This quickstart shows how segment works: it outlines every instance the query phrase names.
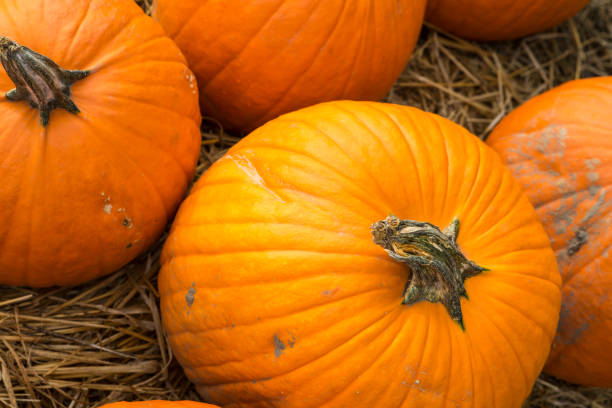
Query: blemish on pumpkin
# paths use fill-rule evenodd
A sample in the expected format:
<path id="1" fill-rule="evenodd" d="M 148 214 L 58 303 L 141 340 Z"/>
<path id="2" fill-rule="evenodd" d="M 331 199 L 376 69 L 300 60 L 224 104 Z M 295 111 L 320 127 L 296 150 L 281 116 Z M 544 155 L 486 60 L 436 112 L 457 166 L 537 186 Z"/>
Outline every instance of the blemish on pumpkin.
<path id="1" fill-rule="evenodd" d="M 185 297 L 187 305 L 189 308 L 193 305 L 195 298 L 196 291 L 194 287 L 195 283 L 193 281 L 192 284 L 187 293 Z"/>
<path id="2" fill-rule="evenodd" d="M 587 159 L 585 160 L 585 164 L 586 168 L 590 170 L 594 170 L 595 168 L 601 164 L 601 160 L 597 158 L 593 158 L 591 159 Z"/>
<path id="3" fill-rule="evenodd" d="M 337 286 L 336 288 L 329 290 L 324 290 L 322 293 L 322 295 L 331 297 L 332 296 L 341 290 Z"/>
<path id="4" fill-rule="evenodd" d="M 128 249 L 132 247 L 133 245 L 133 243 L 131 242 L 127 244 L 126 248 Z"/>
<path id="5" fill-rule="evenodd" d="M 225 157 L 234 162 L 238 168 L 246 174 L 253 183 L 258 185 L 261 187 L 281 202 L 285 202 L 280 196 L 269 187 L 267 185 L 265 181 L 251 161 L 246 157 L 242 155 L 230 155 Z"/>
<path id="6" fill-rule="evenodd" d="M 280 357 L 282 353 L 286 348 L 285 344 L 281 341 L 277 334 L 274 334 L 273 339 L 274 344 L 275 348 L 274 351 L 276 358 Z"/>
<path id="7" fill-rule="evenodd" d="M 122 223 L 123 226 L 129 229 L 132 229 L 133 227 L 132 219 L 131 218 L 126 216 L 123 220 Z"/>
<path id="8" fill-rule="evenodd" d="M 594 172 L 590 172 L 588 173 L 587 174 L 587 179 L 591 182 L 596 182 L 599 180 L 599 176 L 598 173 Z"/>
<path id="9" fill-rule="evenodd" d="M 110 202 L 111 200 L 110 196 L 105 196 L 105 193 L 103 192 L 102 191 L 101 195 L 104 199 L 103 211 L 107 214 L 111 214 L 113 206 L 112 205 Z"/>
<path id="10" fill-rule="evenodd" d="M 579 227 L 576 231 L 574 235 L 568 242 L 567 248 L 566 252 L 569 257 L 573 256 L 576 253 L 588 242 L 588 233 L 584 227 Z"/>
<path id="11" fill-rule="evenodd" d="M 287 342 L 290 348 L 293 348 L 296 342 L 296 338 L 295 337 L 292 333 L 291 336 L 291 337 Z"/>

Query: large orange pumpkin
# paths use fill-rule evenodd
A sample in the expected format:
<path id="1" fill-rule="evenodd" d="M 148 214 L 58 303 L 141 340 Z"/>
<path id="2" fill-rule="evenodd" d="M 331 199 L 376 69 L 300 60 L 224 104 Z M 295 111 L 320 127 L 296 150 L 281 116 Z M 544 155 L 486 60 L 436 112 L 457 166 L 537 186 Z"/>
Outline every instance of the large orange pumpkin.
<path id="1" fill-rule="evenodd" d="M 423 20 L 425 0 L 221 0 L 212 1 L 190 0 L 155 0 L 153 14 L 183 51 L 198 80 L 201 106 L 204 113 L 219 120 L 228 128 L 239 130 L 250 130 L 283 113 L 320 102 L 338 99 L 355 99 L 378 100 L 385 96 L 403 69 L 415 44 Z"/>
<path id="2" fill-rule="evenodd" d="M 79 283 L 112 271 L 131 260 L 158 237 L 183 197 L 194 170 L 199 148 L 199 111 L 195 81 L 179 50 L 158 25 L 131 0 L 0 0 L 0 55 L 4 68 L 0 70 L 0 284 L 42 286 Z"/>
<path id="3" fill-rule="evenodd" d="M 490 148 L 463 128 L 443 118 L 412 108 L 369 102 L 330 102 L 287 114 L 263 126 L 236 145 L 201 178 L 180 209 L 163 252 L 159 285 L 164 325 L 176 357 L 205 399 L 226 407 L 277 407 L 518 407 L 527 396 L 546 359 L 556 328 L 560 303 L 560 279 L 551 245 L 522 189 Z"/>
<path id="4" fill-rule="evenodd" d="M 505 40 L 517 38 L 549 29 L 567 20 L 587 5 L 591 0 L 448 0 L 429 0 L 427 4 L 426 19 L 436 25 L 458 36 L 478 40 Z"/>
<path id="5" fill-rule="evenodd" d="M 118 402 L 105 405 L 99 408 L 219 408 L 215 405 L 213 405 L 191 401 L 172 401 L 153 400 L 149 401 L 129 402 Z"/>
<path id="6" fill-rule="evenodd" d="M 511 170 L 523 185 L 550 237 L 556 254 L 563 280 L 561 314 L 558 332 L 545 370 L 568 381 L 587 385 L 612 387 L 612 264 L 612 143 L 612 76 L 573 81 L 565 84 L 532 99 L 515 110 L 500 123 L 489 138 L 488 143 L 499 152 Z"/>

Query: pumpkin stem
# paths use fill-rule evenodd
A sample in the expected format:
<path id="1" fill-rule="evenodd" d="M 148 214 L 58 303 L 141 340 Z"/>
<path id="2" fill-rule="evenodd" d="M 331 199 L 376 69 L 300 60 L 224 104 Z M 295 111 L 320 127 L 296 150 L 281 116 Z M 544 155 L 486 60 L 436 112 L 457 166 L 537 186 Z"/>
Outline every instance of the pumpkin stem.
<path id="1" fill-rule="evenodd" d="M 465 331 L 460 301 L 461 295 L 467 299 L 467 293 L 464 286 L 464 281 L 468 278 L 476 275 L 488 269 L 479 266 L 465 257 L 459 248 L 456 241 L 460 225 L 459 220 L 455 219 L 444 231 L 429 223 L 406 220 L 402 220 L 390 214 L 386 219 L 372 224 L 371 229 L 374 243 L 381 246 L 389 255 L 392 259 L 405 264 L 410 268 L 411 274 L 403 294 L 402 304 L 412 304 L 421 300 L 432 302 L 439 302 L 443 304 L 451 318 L 459 324 L 461 328 Z"/>
<path id="2" fill-rule="evenodd" d="M 51 110 L 60 107 L 72 113 L 77 114 L 79 110 L 70 97 L 71 91 L 70 87 L 75 82 L 88 76 L 90 71 L 64 70 L 48 58 L 14 42 L 10 39 L 2 36 L 0 40 L 0 60 L 8 76 L 17 87 L 5 94 L 7 100 L 14 101 L 26 100 L 32 107 L 40 110 L 41 123 L 44 128 L 48 123 Z"/>

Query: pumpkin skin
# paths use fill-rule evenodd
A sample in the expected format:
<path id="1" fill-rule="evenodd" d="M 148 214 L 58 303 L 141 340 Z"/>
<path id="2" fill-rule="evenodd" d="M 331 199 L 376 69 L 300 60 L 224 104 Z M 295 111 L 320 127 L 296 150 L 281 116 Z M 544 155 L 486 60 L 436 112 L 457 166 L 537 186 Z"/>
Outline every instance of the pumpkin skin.
<path id="1" fill-rule="evenodd" d="M 604 351 L 612 350 L 612 298 L 609 294 L 612 283 L 612 257 L 609 253 L 612 242 L 612 125 L 610 118 L 612 111 L 612 76 L 569 82 L 529 100 L 502 120 L 487 141 L 502 157 L 514 174 L 522 184 L 549 236 L 556 254 L 563 281 L 561 314 L 558 331 L 545 371 L 571 382 L 593 386 L 612 387 L 612 353 Z"/>
<path id="2" fill-rule="evenodd" d="M 163 322 L 174 354 L 205 400 L 227 407 L 445 407 L 454 403 L 466 407 L 518 407 L 526 398 L 547 357 L 556 327 L 560 302 L 560 279 L 550 243 L 527 198 L 494 152 L 465 129 L 441 117 L 412 108 L 380 103 L 343 101 L 324 103 L 279 117 L 244 138 L 202 176 L 180 208 L 162 253 L 159 285 Z M 441 304 L 422 301 L 407 306 L 400 303 L 410 273 L 404 265 L 393 261 L 372 239 L 369 225 L 391 214 L 444 227 L 457 216 L 462 224 L 457 243 L 469 259 L 491 270 L 465 280 L 469 300 L 462 299 L 465 332 L 454 322 Z"/>
<path id="3" fill-rule="evenodd" d="M 42 127 L 38 111 L 24 102 L 9 101 L 4 94 L 16 87 L 0 65 L 0 180 L 0 284 L 42 286 L 77 284 L 116 270 L 152 244 L 160 235 L 183 197 L 194 172 L 201 137 L 199 131 L 200 116 L 194 79 L 177 47 L 164 34 L 162 28 L 130 0 L 0 0 L 0 32 L 18 43 L 46 56 L 65 69 L 91 70 L 90 76 L 72 84 L 72 99 L 82 113 L 75 115 L 59 108 L 52 111 L 48 126 Z"/>
<path id="4" fill-rule="evenodd" d="M 427 5 L 426 20 L 443 29 L 458 36 L 475 40 L 493 41 L 514 39 L 549 29 L 569 19 L 588 4 L 590 0 L 531 0 L 527 1 L 505 0 L 429 0 Z"/>
<path id="5" fill-rule="evenodd" d="M 152 13 L 183 51 L 197 78 L 200 88 L 200 104 L 205 115 L 214 117 L 227 128 L 242 131 L 249 131 L 281 114 L 321 102 L 340 99 L 379 100 L 385 97 L 405 66 L 416 42 L 423 20 L 426 0 L 219 0 L 203 2 L 199 0 L 155 0 Z"/>
<path id="6" fill-rule="evenodd" d="M 105 405 L 99 408 L 219 408 L 215 405 L 191 401 L 172 401 L 152 400 L 150 401 L 124 402 L 118 402 Z"/>

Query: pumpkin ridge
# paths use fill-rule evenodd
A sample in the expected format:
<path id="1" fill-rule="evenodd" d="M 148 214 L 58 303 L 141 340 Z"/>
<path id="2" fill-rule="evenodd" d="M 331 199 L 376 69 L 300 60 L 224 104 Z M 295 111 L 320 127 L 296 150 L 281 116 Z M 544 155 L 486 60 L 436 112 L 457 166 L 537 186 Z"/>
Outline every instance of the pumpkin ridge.
<path id="1" fill-rule="evenodd" d="M 411 158 L 410 162 L 412 165 L 413 170 L 416 176 L 415 179 L 418 185 L 418 190 L 420 193 L 422 205 L 422 212 L 426 214 L 424 199 L 425 195 L 422 184 L 422 177 L 420 173 L 416 158 L 417 154 L 415 152 L 406 135 L 410 133 L 405 130 L 404 126 L 399 123 L 394 116 L 389 113 L 378 108 L 379 105 L 372 103 L 368 103 L 368 106 L 370 106 L 381 115 L 387 117 L 394 125 L 402 136 L 401 139 L 405 143 L 406 149 L 409 153 Z M 413 128 L 416 128 L 416 122 L 412 116 L 412 108 L 408 107 L 408 114 L 404 117 L 409 120 Z"/>
<path id="2" fill-rule="evenodd" d="M 440 346 L 429 340 L 432 338 L 432 330 L 435 329 L 436 325 L 432 325 L 432 321 L 437 315 L 427 315 L 427 332 L 424 338 L 423 345 L 419 349 L 421 350 L 419 362 L 415 366 L 414 371 L 418 373 L 423 371 L 423 364 L 429 348 L 436 346 Z M 411 387 L 406 394 L 406 398 L 407 398 L 413 395 L 411 394 L 417 390 Z M 438 339 L 438 336 L 433 336 L 433 338 Z"/>
<path id="3" fill-rule="evenodd" d="M 448 137 L 441 125 L 438 121 L 434 121 L 435 125 L 438 130 L 437 134 L 439 135 L 444 145 L 444 149 L 440 149 L 444 151 L 445 162 L 446 164 L 446 174 L 452 174 L 450 159 L 449 154 Z M 441 215 L 445 214 L 445 207 L 449 193 L 450 183 L 448 177 L 446 177 L 445 189 L 444 190 L 444 195 L 441 200 L 439 200 L 442 204 Z M 442 174 L 445 172 L 439 172 Z"/>
<path id="4" fill-rule="evenodd" d="M 172 62 L 182 63 L 176 60 L 166 59 L 159 60 L 155 59 L 138 60 L 132 61 L 132 57 L 126 57 L 126 55 L 135 55 L 139 53 L 135 52 L 137 50 L 158 41 L 161 42 L 167 42 L 171 41 L 162 33 L 158 33 L 158 35 L 149 38 L 133 49 L 129 49 L 125 47 L 120 49 L 113 49 L 112 51 L 106 52 L 102 58 L 98 59 L 99 54 L 103 54 L 103 49 L 91 58 L 89 65 L 93 66 L 90 70 L 96 73 L 109 69 L 110 69 L 117 73 L 119 68 L 128 68 L 140 64 L 163 62 L 161 63 Z M 123 34 L 119 32 L 114 40 L 117 41 L 117 38 Z M 182 58 L 184 58 L 181 53 Z"/>
<path id="5" fill-rule="evenodd" d="M 299 191 L 295 189 L 290 190 L 295 194 L 300 194 L 314 198 L 320 200 L 333 203 L 337 206 L 343 208 L 349 212 L 353 213 L 355 215 L 359 215 L 355 211 L 343 204 L 339 203 L 333 201 L 327 197 L 320 195 L 316 195 L 312 192 L 304 191 Z M 206 187 L 213 186 L 225 186 L 233 184 L 243 184 L 243 180 L 234 180 L 230 181 L 210 183 L 206 183 Z M 373 207 L 371 203 L 369 203 L 361 197 L 354 197 L 358 199 L 365 204 L 374 212 L 380 213 L 382 211 Z M 207 191 L 203 188 L 201 188 L 193 191 L 197 196 L 200 192 Z M 360 215 L 358 216 L 363 217 L 364 221 L 369 222 L 366 218 Z M 305 158 L 309 156 L 304 155 Z"/>
<path id="6" fill-rule="evenodd" d="M 546 329 L 519 309 L 515 307 L 506 301 L 501 299 L 500 298 L 489 293 L 484 292 L 480 295 L 486 297 L 497 302 L 514 311 L 521 316 L 527 321 L 537 327 L 548 339 L 551 344 L 555 335 L 551 336 Z M 496 283 L 505 286 L 514 291 L 518 291 L 532 295 L 535 293 L 528 290 L 523 287 L 517 285 L 513 285 L 510 283 L 503 280 L 496 280 Z M 552 282 L 540 279 L 551 284 Z M 553 284 L 557 288 L 559 287 Z M 494 275 L 490 276 L 493 277 Z"/>
<path id="7" fill-rule="evenodd" d="M 493 276 L 497 274 L 505 275 L 511 277 L 516 278 L 518 277 L 530 280 L 531 279 L 535 279 L 539 281 L 546 282 L 553 284 L 555 287 L 559 288 L 560 286 L 553 283 L 548 279 L 542 277 L 531 275 L 512 273 L 514 272 L 496 270 L 495 266 L 496 265 L 492 264 L 489 273 Z M 525 292 L 532 293 L 528 291 L 527 291 Z M 540 249 L 545 249 L 544 247 Z"/>
<path id="8" fill-rule="evenodd" d="M 369 322 L 366 326 L 361 328 L 350 336 L 338 343 L 332 345 L 323 353 L 309 360 L 302 364 L 295 366 L 288 370 L 278 374 L 274 375 L 273 379 L 278 379 L 301 369 L 318 361 L 332 353 L 336 352 L 344 347 L 349 347 L 346 345 L 352 341 L 359 343 L 356 338 L 371 329 L 374 331 L 373 326 L 387 318 L 391 321 L 378 330 L 372 337 L 378 337 L 380 333 L 384 333 L 402 314 L 399 309 L 397 312 L 383 313 L 371 322 Z M 231 384 L 252 382 L 250 378 L 246 380 L 232 381 L 216 384 L 213 386 L 221 386 Z M 396 315 L 394 319 L 391 319 L 394 313 Z M 337 324 L 341 324 L 340 320 Z"/>
<path id="9" fill-rule="evenodd" d="M 372 140 L 376 141 L 377 145 L 381 146 L 381 151 L 384 151 L 389 160 L 387 163 L 388 166 L 399 170 L 401 167 L 396 161 L 394 156 L 386 147 L 383 142 L 366 122 L 362 118 L 360 115 L 345 108 L 340 104 L 338 104 L 334 107 L 346 115 L 350 117 L 354 118 L 355 122 L 370 135 Z M 397 180 L 402 180 L 401 173 L 397 170 Z M 399 183 L 404 189 L 405 187 L 405 183 Z M 405 138 L 405 136 L 402 132 L 399 137 Z"/>
<path id="10" fill-rule="evenodd" d="M 338 229 L 329 229 L 321 228 L 320 226 L 312 224 L 295 223 L 283 221 L 245 221 L 241 222 L 237 221 L 225 221 L 221 222 L 209 222 L 194 224 L 176 224 L 183 228 L 191 228 L 206 227 L 216 225 L 253 225 L 257 226 L 276 225 L 296 227 L 296 229 L 302 228 L 331 233 L 338 233 Z M 343 235 L 347 235 L 356 240 L 370 241 L 364 236 L 359 236 L 347 231 L 342 231 Z"/>
<path id="11" fill-rule="evenodd" d="M 513 213 L 521 210 L 517 208 L 518 203 L 523 199 L 522 194 L 518 193 L 519 194 L 513 194 L 516 196 L 514 200 L 508 210 L 500 217 L 498 219 L 495 223 L 489 226 L 486 231 L 480 234 L 482 238 L 482 236 L 486 236 L 490 233 L 494 233 L 495 229 L 500 226 L 504 221 L 505 223 L 508 216 L 514 215 Z M 526 225 L 533 223 L 534 219 L 527 219 L 524 224 L 520 224 L 515 226 L 517 229 Z M 538 249 L 543 249 L 547 247 L 543 247 Z"/>
<path id="12" fill-rule="evenodd" d="M 359 328 L 356 332 L 337 343 L 333 344 L 321 354 L 299 365 L 295 365 L 288 370 L 274 374 L 272 378 L 277 379 L 292 373 L 317 361 L 336 351 L 348 343 L 352 341 L 366 331 L 370 329 L 375 325 L 379 323 L 386 318 L 390 318 L 394 312 L 381 311 L 380 316 L 375 317 L 363 327 Z M 243 361 L 240 359 L 226 361 L 216 364 L 201 364 L 191 365 L 185 364 L 190 368 L 198 368 L 219 367 L 236 362 Z M 213 383 L 208 380 L 208 384 L 217 387 L 232 384 L 243 383 L 248 383 L 252 381 L 250 378 L 243 380 L 227 380 L 220 382 Z M 385 332 L 396 320 L 392 318 L 391 321 L 378 330 L 372 337 L 376 337 Z M 269 350 L 258 353 L 250 353 L 249 357 L 270 354 Z M 401 311 L 395 312 L 398 317 L 402 315 Z M 199 331 L 198 333 L 204 333 L 207 331 Z M 335 324 L 340 324 L 343 322 L 339 321 Z M 312 334 L 318 334 L 318 331 Z M 215 329 L 222 330 L 225 328 Z M 274 319 L 280 319 L 278 317 Z"/>
<path id="13" fill-rule="evenodd" d="M 479 347 L 474 346 L 473 339 L 469 336 L 467 336 L 468 347 L 470 352 L 470 360 L 472 367 L 476 367 L 475 358 L 478 357 L 481 362 L 483 362 L 480 366 L 484 372 L 486 372 L 486 377 L 488 381 L 489 390 L 492 390 L 496 387 L 497 381 L 494 381 L 493 377 L 494 378 L 489 369 L 489 364 L 483 354 Z M 483 394 L 475 392 L 474 370 L 472 368 L 471 375 L 473 380 L 472 383 L 472 395 L 474 399 L 474 403 L 473 407 L 496 407 L 499 405 L 495 403 L 495 392 L 490 391 L 491 402 L 487 404 L 476 405 L 476 396 L 479 396 Z"/>
<path id="14" fill-rule="evenodd" d="M 398 328 L 392 336 L 390 336 L 391 341 L 383 347 L 381 347 L 381 351 L 377 353 L 375 358 L 365 366 L 361 367 L 361 368 L 348 383 L 344 384 L 342 389 L 337 389 L 334 393 L 330 394 L 330 398 L 317 407 L 322 408 L 331 403 L 338 398 L 360 379 L 362 375 L 366 373 L 370 370 L 387 354 L 392 350 L 393 344 L 399 340 L 399 333 L 406 328 L 403 324 L 397 324 Z M 386 327 L 385 331 L 397 321 L 398 320 L 394 320 Z M 401 311 L 398 315 L 398 319 L 401 315 Z M 409 392 L 405 391 L 405 396 Z"/>
<path id="15" fill-rule="evenodd" d="M 29 142 L 26 138 L 17 138 L 13 144 L 12 142 L 10 149 L 4 157 L 3 163 L 6 163 L 17 150 L 21 147 L 20 142 L 25 145 Z M 13 216 L 18 205 L 19 200 L 19 196 L 24 185 L 23 181 L 26 176 L 24 170 L 24 174 L 18 184 L 19 188 L 18 198 L 15 202 L 15 207 L 14 205 L 13 211 L 8 217 L 10 225 L 5 232 L 8 233 L 13 230 L 14 218 Z M 0 255 L 4 247 L 8 242 L 8 240 L 5 240 L 6 236 L 0 235 Z M 9 133 L 6 128 L 2 130 Z M 0 132 L 0 138 L 2 135 Z M 44 130 L 46 135 L 45 128 Z"/>
<path id="16" fill-rule="evenodd" d="M 201 93 L 206 95 L 206 91 L 215 79 L 224 72 L 231 64 L 237 60 L 240 56 L 249 46 L 257 37 L 261 32 L 284 6 L 286 4 L 280 0 L 278 2 L 278 6 L 274 9 L 270 15 L 266 17 L 264 21 L 258 29 L 254 33 L 250 35 L 250 39 L 243 45 L 242 49 L 234 53 L 232 57 L 224 63 L 220 70 L 212 74 L 207 81 L 207 82 L 200 84 Z M 178 36 L 173 37 L 178 41 Z M 196 13 L 192 14 L 195 16 Z"/>
<path id="17" fill-rule="evenodd" d="M 92 2 L 89 1 L 85 10 L 81 17 L 76 20 L 78 21 L 75 25 L 76 27 L 72 34 L 69 37 L 71 40 L 64 55 L 62 59 L 64 60 L 68 59 L 66 57 L 73 54 L 72 50 L 82 27 L 85 20 L 88 17 Z"/>
<path id="18" fill-rule="evenodd" d="M 293 282 L 302 279 L 312 279 L 332 276 L 332 273 L 324 273 L 322 274 L 313 274 L 298 278 L 294 278 L 293 276 L 285 278 L 278 278 L 272 277 L 273 281 L 260 279 L 256 281 L 246 282 L 241 285 L 237 284 L 225 283 L 221 286 L 215 286 L 208 284 L 206 287 L 210 289 L 231 289 L 243 286 L 248 286 L 267 285 L 275 283 L 284 283 Z M 381 275 L 380 271 L 369 273 L 361 271 L 359 272 L 345 272 L 339 273 L 340 276 L 347 277 L 354 275 L 355 276 L 362 276 Z M 375 261 L 386 261 L 389 265 L 398 266 L 396 262 L 383 258 L 376 258 Z M 385 275 L 392 276 L 396 276 L 398 273 L 389 271 Z M 183 294 L 183 291 L 169 291 L 168 293 L 172 295 L 176 292 Z M 518 275 L 529 279 L 534 277 L 527 275 Z M 324 254 L 329 255 L 338 256 L 338 254 Z M 181 256 L 177 256 L 176 259 L 184 258 Z M 353 255 L 347 255 L 341 255 L 349 257 Z M 502 271 L 497 273 L 503 273 Z"/>
<path id="19" fill-rule="evenodd" d="M 526 373 L 517 351 L 504 332 L 499 328 L 498 324 L 494 322 L 489 318 L 488 314 L 484 312 L 476 306 L 472 305 L 472 311 L 481 315 L 481 327 L 488 327 L 489 336 L 493 330 L 499 334 L 498 338 L 501 338 L 506 344 L 509 350 L 511 351 L 518 368 L 522 375 L 521 376 L 523 380 L 524 389 L 530 389 L 529 384 L 526 377 Z M 519 401 L 523 401 L 526 396 L 526 392 L 522 390 Z M 498 385 L 496 381 L 491 380 L 492 385 Z M 512 394 L 513 397 L 518 394 L 514 391 Z M 484 324 L 487 321 L 489 325 Z M 485 368 L 488 364 L 484 364 Z M 514 406 L 513 404 L 508 406 Z"/>
<path id="20" fill-rule="evenodd" d="M 491 182 L 491 178 L 487 173 L 487 169 L 480 165 L 484 162 L 480 159 L 484 156 L 497 161 L 497 155 L 490 150 L 484 150 L 487 148 L 479 144 L 478 149 L 479 164 L 474 181 L 473 188 L 466 200 L 466 205 L 469 205 L 472 200 L 472 196 L 475 192 L 476 186 L 480 187 L 478 193 L 481 194 L 490 189 Z M 499 200 L 500 188 L 504 183 L 509 184 L 514 190 L 518 190 L 510 173 L 505 169 L 501 172 L 497 173 L 498 178 L 495 181 L 494 194 L 489 200 L 490 203 L 487 207 L 481 214 L 477 221 L 471 225 L 472 230 L 477 230 L 477 228 L 486 217 L 484 215 L 491 211 L 496 210 L 492 204 Z M 518 196 L 518 203 L 521 199 L 521 194 L 514 193 Z M 494 225 L 499 225 L 499 221 L 498 219 Z M 489 229 L 493 229 L 492 225 Z"/>
<path id="21" fill-rule="evenodd" d="M 351 81 L 356 71 L 355 67 L 360 56 L 363 51 L 364 41 L 364 33 L 368 31 L 365 29 L 358 31 L 359 37 L 359 46 L 355 48 L 355 53 L 350 64 L 349 75 L 347 75 L 346 79 L 341 89 L 341 95 L 346 95 L 347 88 L 351 85 Z M 367 17 L 362 20 L 365 27 L 370 23 L 370 21 L 372 15 L 372 3 L 370 0 L 368 3 Z M 370 76 L 371 66 L 367 66 L 368 71 L 366 77 L 366 78 Z M 329 37 L 326 42 L 329 43 Z M 345 4 L 348 2 L 345 0 Z M 338 25 L 338 22 L 335 24 Z"/>
<path id="22" fill-rule="evenodd" d="M 183 22 L 178 31 L 174 32 L 175 33 L 168 32 L 168 36 L 174 39 L 178 39 L 178 37 L 182 34 L 184 30 L 193 20 L 197 15 L 202 8 L 208 4 L 208 0 L 201 0 L 197 7 L 196 7 L 188 14 L 189 16 L 186 21 Z M 153 8 L 153 18 L 154 17 L 157 10 Z M 164 27 L 165 31 L 168 28 Z"/>
<path id="23" fill-rule="evenodd" d="M 335 23 L 331 26 L 331 30 L 324 36 L 325 40 L 321 46 L 318 49 L 314 56 L 306 67 L 298 72 L 294 81 L 287 81 L 291 83 L 284 91 L 279 93 L 279 98 L 260 114 L 249 121 L 252 122 L 259 122 L 271 113 L 289 97 L 291 92 L 300 82 L 302 77 L 311 70 L 320 56 L 323 49 L 329 44 L 330 40 L 337 30 L 340 22 L 345 13 L 348 1 L 344 0 L 342 8 L 339 13 Z M 297 35 L 302 32 L 306 24 L 313 18 L 314 11 L 302 24 L 288 41 L 289 42 Z M 326 2 L 324 1 L 319 1 L 319 7 Z M 278 52 L 282 54 L 283 49 Z"/>
<path id="24" fill-rule="evenodd" d="M 129 60 L 130 56 L 138 54 L 137 50 L 157 40 L 164 39 L 165 33 L 160 30 L 156 30 L 156 35 L 152 35 L 144 41 L 142 41 L 136 46 L 131 45 L 129 49 L 126 46 L 125 41 L 121 41 L 120 38 L 128 29 L 134 29 L 134 25 L 141 20 L 147 21 L 146 25 L 150 25 L 148 16 L 142 14 L 142 10 L 138 10 L 138 5 L 135 4 L 137 13 L 116 32 L 112 38 L 104 42 L 105 46 L 97 49 L 88 59 L 83 65 L 93 67 L 89 70 L 94 72 L 114 64 L 117 59 L 122 60 Z M 117 42 L 121 44 L 121 48 L 117 47 Z"/>
<path id="25" fill-rule="evenodd" d="M 167 154 L 172 158 L 179 169 L 181 169 L 187 179 L 191 179 L 191 174 L 193 171 L 185 168 L 185 163 L 180 160 L 177 156 L 176 153 L 159 144 L 155 143 L 155 139 L 143 136 L 137 128 L 130 128 L 121 123 L 120 125 L 121 129 L 128 130 L 136 130 L 132 136 L 145 142 L 153 149 Z M 132 103 L 136 102 L 140 104 L 158 108 L 158 109 L 175 114 L 183 119 L 190 120 L 189 116 L 180 114 L 175 111 L 173 111 L 168 108 L 138 100 L 131 97 L 120 97 L 113 95 L 107 94 L 108 97 L 121 100 Z M 97 106 L 100 111 L 107 108 L 102 104 Z M 119 126 L 119 122 L 115 122 L 118 126 Z M 112 140 L 111 138 L 106 141 Z"/>
<path id="26" fill-rule="evenodd" d="M 292 116 L 291 119 L 282 117 L 274 121 L 277 123 L 282 122 L 299 123 L 323 136 L 336 146 L 339 151 L 359 168 L 361 169 L 363 173 L 367 175 L 370 180 L 375 187 L 382 198 L 381 203 L 384 208 L 391 208 L 388 204 L 389 200 L 383 189 L 367 167 L 349 154 L 340 144 L 324 131 L 308 121 L 297 116 Z"/>
<path id="27" fill-rule="evenodd" d="M 355 198 L 365 202 L 372 210 L 378 213 L 382 211 L 385 212 L 385 206 L 381 204 L 380 208 L 376 208 L 373 204 L 368 201 L 371 196 L 368 192 L 363 189 L 360 184 L 356 183 L 353 178 L 341 172 L 341 170 L 331 166 L 331 164 L 324 162 L 313 155 L 300 152 L 296 150 L 283 147 L 269 146 L 253 146 L 249 145 L 248 148 L 259 149 L 265 149 L 283 151 L 311 159 L 314 162 L 321 166 L 330 170 L 352 185 L 357 190 L 363 193 L 363 195 Z M 329 201 L 326 197 L 318 196 L 311 192 L 305 191 L 299 191 L 295 190 L 299 193 L 307 194 L 313 197 L 325 199 Z M 207 186 L 212 185 L 218 185 L 215 183 L 207 183 Z M 242 183 L 242 180 L 235 181 Z"/>
<path id="28" fill-rule="evenodd" d="M 344 292 L 348 295 L 342 296 L 334 296 L 333 300 L 322 298 L 321 303 L 312 303 L 303 308 L 293 309 L 287 316 L 302 313 L 338 302 L 379 291 L 384 292 L 391 290 L 387 287 L 385 288 L 375 287 L 371 287 L 357 292 Z M 329 277 L 330 273 L 326 275 L 312 275 L 305 278 L 294 278 L 271 281 L 265 281 L 262 283 L 246 283 L 244 287 L 259 287 L 292 282 L 315 280 L 325 277 Z M 268 320 L 272 320 L 281 318 L 281 316 L 275 315 L 270 315 L 260 320 L 256 320 L 235 324 L 235 327 L 246 327 L 255 326 L 261 322 Z M 205 289 L 215 290 L 234 289 L 239 288 L 242 286 L 233 285 L 213 286 L 207 285 Z M 222 331 L 232 326 L 212 326 L 198 333 L 206 333 L 210 331 Z M 178 296 L 179 300 L 185 297 L 183 291 L 168 291 L 167 296 Z M 187 331 L 176 331 L 172 334 L 182 334 Z M 343 274 L 343 277 L 349 277 L 351 274 Z M 354 273 L 354 275 L 365 275 L 362 273 Z M 369 275 L 375 275 L 374 273 Z"/>
<path id="29" fill-rule="evenodd" d="M 407 136 L 411 133 L 407 131 L 404 126 L 399 123 L 394 116 L 389 113 L 379 109 L 379 104 L 369 102 L 366 106 L 370 107 L 380 115 L 389 119 L 398 130 L 399 134 L 401 135 L 401 139 L 404 143 L 408 152 L 409 152 L 411 159 L 412 167 L 416 175 L 415 179 L 418 184 L 418 189 L 422 198 L 426 197 L 425 196 L 422 183 L 422 178 L 416 158 L 418 154 L 414 149 L 418 150 L 418 146 L 411 145 Z M 407 113 L 406 117 L 410 122 L 413 128 L 417 129 L 416 122 L 411 115 L 413 108 L 409 107 Z M 423 213 L 427 213 L 425 210 L 425 205 L 423 201 L 423 205 L 422 209 Z"/>

